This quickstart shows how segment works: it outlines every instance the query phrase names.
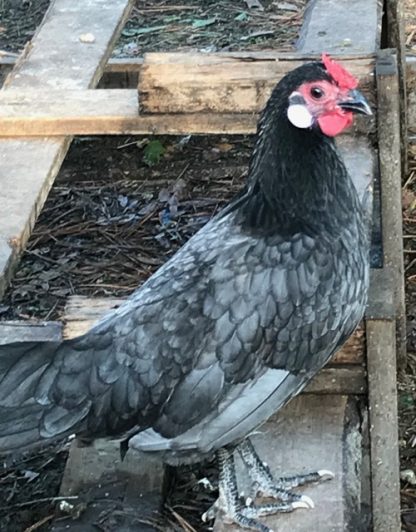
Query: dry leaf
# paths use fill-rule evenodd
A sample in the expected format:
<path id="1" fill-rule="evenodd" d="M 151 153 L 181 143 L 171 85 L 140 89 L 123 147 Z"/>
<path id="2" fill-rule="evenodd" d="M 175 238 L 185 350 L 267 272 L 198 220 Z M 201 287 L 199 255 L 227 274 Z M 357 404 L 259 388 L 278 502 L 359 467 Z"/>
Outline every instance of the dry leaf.
<path id="1" fill-rule="evenodd" d="M 260 11 L 264 11 L 264 7 L 262 5 L 259 0 L 244 0 L 246 4 L 249 9 L 257 9 Z"/>
<path id="2" fill-rule="evenodd" d="M 406 188 L 402 190 L 402 205 L 405 212 L 409 213 L 415 209 L 416 205 L 416 197 L 415 193 L 411 190 L 407 188 Z"/>
<path id="3" fill-rule="evenodd" d="M 225 153 L 226 153 L 233 149 L 233 145 L 225 142 L 224 142 L 216 145 L 216 146 L 220 152 Z"/>
<path id="4" fill-rule="evenodd" d="M 290 11 L 296 12 L 299 11 L 299 7 L 294 4 L 286 2 L 275 2 L 276 7 L 281 10 Z"/>

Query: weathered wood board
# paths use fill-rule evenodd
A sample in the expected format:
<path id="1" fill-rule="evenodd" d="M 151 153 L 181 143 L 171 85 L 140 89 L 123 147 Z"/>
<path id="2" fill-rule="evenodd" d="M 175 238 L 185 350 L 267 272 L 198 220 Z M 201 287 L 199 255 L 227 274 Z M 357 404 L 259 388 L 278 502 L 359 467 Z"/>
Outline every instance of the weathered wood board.
<path id="1" fill-rule="evenodd" d="M 62 338 L 62 324 L 58 322 L 27 322 L 23 321 L 7 322 L 0 322 L 0 345 L 5 345 L 17 342 L 39 342 L 46 341 L 50 342 L 55 341 L 60 341 Z"/>
<path id="2" fill-rule="evenodd" d="M 330 53 L 344 54 L 361 53 L 375 53 L 380 46 L 383 5 L 383 0 L 309 0 L 305 14 L 304 21 L 297 45 L 298 49 L 305 53 L 319 53 L 323 51 Z"/>
<path id="3" fill-rule="evenodd" d="M 371 440 L 372 474 L 373 526 L 375 532 L 387 532 L 400 530 L 400 487 L 399 472 L 400 468 L 398 442 L 397 393 L 396 336 L 396 321 L 376 320 L 368 320 L 368 327 L 368 379 L 369 423 Z"/>
<path id="4" fill-rule="evenodd" d="M 287 72 L 301 65 L 307 58 L 301 61 L 294 56 L 287 58 L 274 52 L 235 52 L 211 54 L 181 53 L 149 53 L 145 54 L 139 77 L 140 108 L 142 113 L 224 113 L 258 113 L 264 106 L 274 86 Z M 360 87 L 372 102 L 374 93 L 374 54 L 366 57 L 356 58 L 342 57 L 342 61 L 350 72 L 358 78 Z"/>
<path id="5" fill-rule="evenodd" d="M 368 532 L 370 519 L 369 508 L 363 503 L 362 492 L 369 491 L 368 455 L 363 442 L 367 437 L 366 428 L 361 426 L 361 417 L 364 412 L 355 400 L 342 395 L 321 397 L 312 395 L 295 398 L 286 407 L 276 414 L 251 438 L 259 455 L 269 466 L 276 477 L 310 472 L 319 469 L 328 469 L 335 474 L 334 480 L 294 490 L 310 496 L 316 505 L 312 510 L 300 509 L 292 513 L 266 517 L 260 520 L 274 530 L 281 532 Z M 247 493 L 249 485 L 247 475 L 243 466 L 239 461 L 238 474 L 239 489 Z M 236 531 L 241 529 L 217 519 L 214 532 Z"/>
<path id="6" fill-rule="evenodd" d="M 140 69 L 139 98 L 133 90 L 126 89 L 74 90 L 50 90 L 46 93 L 32 88 L 0 93 L 0 119 L 2 125 L 0 135 L 11 136 L 67 135 L 72 134 L 128 134 L 167 133 L 171 134 L 208 133 L 250 133 L 255 131 L 258 114 L 263 108 L 274 86 L 288 71 L 301 64 L 302 57 L 288 56 L 263 52 L 248 54 L 168 54 L 147 54 Z M 362 58 L 342 59 L 359 79 L 361 88 L 374 105 L 374 55 Z M 367 133 L 374 128 L 374 121 L 358 118 L 354 127 L 346 134 Z"/>
<path id="7" fill-rule="evenodd" d="M 81 447 L 75 439 L 71 446 L 60 491 L 60 496 L 67 497 L 75 495 L 79 498 L 74 503 L 70 498 L 66 501 L 75 505 L 74 515 L 64 518 L 55 520 L 51 528 L 52 532 L 65 532 L 69 529 L 73 532 L 95 532 L 98 528 L 102 530 L 119 530 L 125 532 L 151 532 L 156 529 L 150 525 L 155 518 L 154 512 L 161 508 L 163 503 L 163 489 L 165 474 L 165 469 L 162 462 L 152 457 L 146 456 L 139 452 L 129 450 L 121 462 L 118 443 L 97 439 L 91 447 Z M 76 508 L 82 509 L 77 516 Z"/>
<path id="8" fill-rule="evenodd" d="M 46 92 L 51 89 L 84 89 L 96 86 L 111 51 L 111 47 L 129 13 L 132 0 L 115 0 L 110 3 L 106 0 L 86 0 L 81 3 L 69 3 L 65 0 L 55 0 L 51 5 L 33 40 L 5 82 L 2 92 L 18 89 L 42 90 Z M 40 139 L 31 140 L 21 139 L 4 139 L 0 141 L 0 196 L 3 212 L 8 214 L 0 220 L 0 296 L 4 291 L 18 258 L 26 243 L 32 228 L 69 146 L 70 138 Z M 82 42 L 82 34 L 93 33 L 95 41 L 91 43 Z"/>
<path id="9" fill-rule="evenodd" d="M 416 139 L 415 137 L 416 129 L 416 56 L 409 56 L 406 61 L 407 69 L 407 77 L 406 75 L 407 83 L 407 120 L 409 129 L 411 134 L 410 141 L 414 143 Z"/>

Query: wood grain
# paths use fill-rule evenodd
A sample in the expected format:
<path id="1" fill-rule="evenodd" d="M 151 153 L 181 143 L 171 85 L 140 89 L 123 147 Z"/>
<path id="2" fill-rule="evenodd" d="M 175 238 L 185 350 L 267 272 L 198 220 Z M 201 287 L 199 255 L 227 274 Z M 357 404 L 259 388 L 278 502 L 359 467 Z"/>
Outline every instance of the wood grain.
<path id="1" fill-rule="evenodd" d="M 285 60 L 271 52 L 235 52 L 233 53 L 201 54 L 191 53 L 151 53 L 145 54 L 139 77 L 140 108 L 142 113 L 257 113 L 262 110 L 276 83 L 289 71 L 301 65 L 304 61 L 294 60 Z M 361 59 L 342 60 L 344 65 L 359 79 L 360 87 L 371 101 L 374 93 L 374 56 Z"/>
<path id="2" fill-rule="evenodd" d="M 368 364 L 370 440 L 371 444 L 373 518 L 374 532 L 390 532 L 400 530 L 400 494 L 398 434 L 397 403 L 396 348 L 396 325 L 394 320 L 389 321 L 381 320 L 369 320 L 367 324 L 368 330 Z"/>

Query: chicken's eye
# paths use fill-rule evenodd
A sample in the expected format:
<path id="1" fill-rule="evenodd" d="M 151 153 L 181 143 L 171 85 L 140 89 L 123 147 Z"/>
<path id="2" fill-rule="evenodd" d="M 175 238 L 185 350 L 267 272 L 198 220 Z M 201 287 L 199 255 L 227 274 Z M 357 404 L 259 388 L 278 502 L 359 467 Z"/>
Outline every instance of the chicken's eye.
<path id="1" fill-rule="evenodd" d="M 312 88 L 311 86 L 310 92 L 311 96 L 315 99 L 321 99 L 324 95 L 325 94 L 323 89 L 317 86 L 313 86 Z"/>

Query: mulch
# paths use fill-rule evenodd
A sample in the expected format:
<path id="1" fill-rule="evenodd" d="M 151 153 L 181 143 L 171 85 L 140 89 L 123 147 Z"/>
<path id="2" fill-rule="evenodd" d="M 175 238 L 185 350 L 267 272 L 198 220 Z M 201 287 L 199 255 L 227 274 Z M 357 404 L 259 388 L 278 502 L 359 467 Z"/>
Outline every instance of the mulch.
<path id="1" fill-rule="evenodd" d="M 401 493 L 402 503 L 402 515 L 404 530 L 408 532 L 416 532 L 416 418 L 415 414 L 416 404 L 416 145 L 409 147 L 409 156 L 408 160 L 409 170 L 404 182 L 402 190 L 404 241 L 404 256 L 406 291 L 406 302 L 408 337 L 408 344 L 407 367 L 400 373 L 398 381 L 399 397 L 399 441 L 402 477 L 403 481 Z"/>
<path id="2" fill-rule="evenodd" d="M 105 296 L 127 296 L 165 261 L 242 187 L 252 146 L 251 138 L 194 137 L 190 138 L 166 137 L 157 139 L 105 138 L 75 141 L 67 157 L 35 227 L 10 288 L 0 305 L 0 319 L 59 319 L 62 315 L 66 300 L 70 295 Z M 158 163 L 153 163 L 146 158 L 154 144 L 163 152 Z"/>

